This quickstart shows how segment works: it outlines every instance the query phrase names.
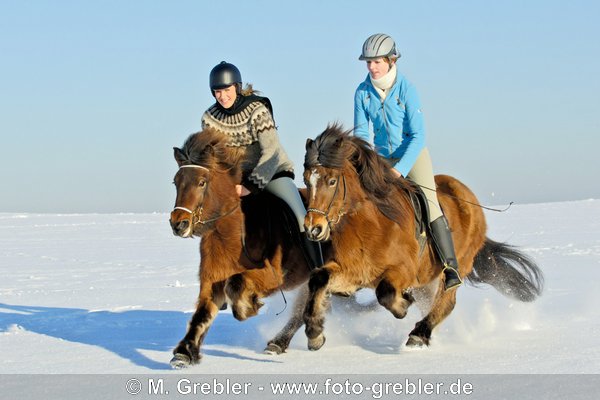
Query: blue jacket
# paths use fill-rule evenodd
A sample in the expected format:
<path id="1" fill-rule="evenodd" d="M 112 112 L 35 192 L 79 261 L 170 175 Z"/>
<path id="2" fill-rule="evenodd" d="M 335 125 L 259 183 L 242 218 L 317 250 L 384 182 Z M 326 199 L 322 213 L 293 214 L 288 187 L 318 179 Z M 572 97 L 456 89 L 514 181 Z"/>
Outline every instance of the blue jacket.
<path id="1" fill-rule="evenodd" d="M 374 138 L 373 143 L 377 152 L 386 158 L 397 160 L 394 168 L 406 177 L 425 145 L 425 137 L 423 117 L 420 108 L 420 102 L 415 88 L 405 77 L 398 73 L 396 80 L 382 104 L 381 98 L 371 83 L 369 76 L 358 87 L 355 93 L 354 108 L 354 135 L 370 142 L 369 122 L 373 123 Z"/>

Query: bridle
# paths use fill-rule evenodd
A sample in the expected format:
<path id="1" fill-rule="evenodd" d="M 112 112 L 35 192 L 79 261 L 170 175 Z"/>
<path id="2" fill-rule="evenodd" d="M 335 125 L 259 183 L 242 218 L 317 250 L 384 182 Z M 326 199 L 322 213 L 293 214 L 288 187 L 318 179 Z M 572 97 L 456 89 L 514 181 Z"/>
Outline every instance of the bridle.
<path id="1" fill-rule="evenodd" d="M 339 189 L 339 178 L 336 184 L 336 186 L 332 197 L 326 210 L 326 211 L 321 210 L 316 208 L 308 208 L 306 213 L 313 212 L 324 216 L 330 228 L 337 224 L 341 219 L 341 217 L 347 212 L 343 209 L 345 208 L 347 188 L 346 187 L 346 182 L 344 174 L 342 172 L 341 176 L 343 184 L 343 190 L 342 205 L 336 216 L 337 218 L 334 220 L 329 217 L 329 215 Z"/>
<path id="2" fill-rule="evenodd" d="M 218 215 L 214 217 L 206 219 L 202 219 L 203 210 L 203 206 L 198 207 L 194 210 L 184 207 L 179 206 L 175 206 L 173 210 L 181 210 L 191 214 L 192 226 L 196 225 L 198 223 L 204 225 L 215 221 L 219 219 L 227 216 L 233 213 L 239 206 L 239 202 L 234 208 L 224 214 Z M 192 164 L 188 164 L 184 165 L 180 165 L 179 169 L 186 168 L 196 168 L 203 169 L 210 172 L 210 170 L 203 166 Z"/>
<path id="3" fill-rule="evenodd" d="M 239 201 L 234 208 L 222 214 L 212 218 L 202 219 L 203 207 L 202 205 L 194 210 L 191 210 L 185 207 L 178 206 L 174 207 L 174 210 L 181 210 L 191 214 L 192 222 L 192 227 L 199 223 L 200 224 L 205 225 L 209 223 L 225 217 L 231 214 L 240 207 Z M 255 260 L 257 259 L 252 258 L 247 249 L 245 238 L 245 232 L 244 223 L 242 222 L 240 226 L 241 232 L 241 239 L 243 252 L 251 263 L 260 265 L 266 257 L 264 255 L 264 250 L 261 259 Z M 199 168 L 210 172 L 210 169 L 199 165 L 191 164 L 181 165 L 180 168 Z M 271 237 L 270 230 L 270 224 L 268 224 L 269 228 L 269 238 Z"/>

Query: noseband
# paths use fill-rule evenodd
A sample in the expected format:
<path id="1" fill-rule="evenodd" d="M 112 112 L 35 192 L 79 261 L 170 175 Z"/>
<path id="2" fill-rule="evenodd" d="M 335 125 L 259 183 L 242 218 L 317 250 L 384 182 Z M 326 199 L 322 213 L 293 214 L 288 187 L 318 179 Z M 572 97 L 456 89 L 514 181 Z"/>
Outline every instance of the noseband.
<path id="1" fill-rule="evenodd" d="M 202 219 L 203 205 L 193 211 L 188 208 L 179 206 L 174 207 L 174 210 L 181 210 L 191 214 L 192 226 L 198 223 L 204 225 L 208 223 L 213 222 L 219 219 L 227 216 L 231 214 L 239 207 L 239 202 L 233 209 L 229 211 L 224 214 L 211 218 L 207 219 Z M 196 168 L 203 169 L 209 172 L 211 171 L 203 166 L 192 164 L 185 165 L 181 165 L 178 169 L 187 168 Z"/>
<path id="2" fill-rule="evenodd" d="M 337 181 L 335 190 L 331 200 L 328 206 L 326 212 L 316 208 L 308 208 L 306 213 L 313 212 L 324 216 L 330 228 L 339 222 L 342 216 L 346 213 L 344 210 L 346 199 L 346 193 L 347 193 L 345 176 L 342 173 L 343 191 L 342 205 L 340 209 L 337 213 L 337 218 L 333 221 L 329 216 L 330 212 L 339 189 L 339 180 Z"/>

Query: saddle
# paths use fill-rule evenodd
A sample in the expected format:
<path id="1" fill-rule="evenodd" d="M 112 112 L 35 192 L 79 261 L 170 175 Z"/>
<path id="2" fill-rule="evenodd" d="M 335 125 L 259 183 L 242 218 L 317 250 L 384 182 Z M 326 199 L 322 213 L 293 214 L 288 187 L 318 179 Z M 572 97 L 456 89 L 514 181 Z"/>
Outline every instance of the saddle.
<path id="1" fill-rule="evenodd" d="M 284 241 L 289 241 L 300 244 L 300 232 L 294 214 L 286 202 L 265 190 L 258 193 L 242 197 L 241 202 L 242 211 L 244 216 L 243 252 L 252 265 L 249 269 L 265 267 L 264 260 L 273 257 L 277 243 L 275 237 L 285 236 Z M 255 249 L 252 255 L 249 251 L 249 248 Z"/>
<path id="2" fill-rule="evenodd" d="M 419 257 L 421 257 L 425 248 L 427 241 L 427 232 L 429 228 L 429 206 L 425 195 L 421 187 L 413 181 L 407 179 L 406 181 L 412 186 L 412 190 L 407 191 L 409 195 L 414 213 L 415 223 L 416 228 L 415 231 L 415 236 L 419 243 Z M 382 156 L 384 162 L 392 168 L 401 159 L 397 158 L 383 158 Z"/>

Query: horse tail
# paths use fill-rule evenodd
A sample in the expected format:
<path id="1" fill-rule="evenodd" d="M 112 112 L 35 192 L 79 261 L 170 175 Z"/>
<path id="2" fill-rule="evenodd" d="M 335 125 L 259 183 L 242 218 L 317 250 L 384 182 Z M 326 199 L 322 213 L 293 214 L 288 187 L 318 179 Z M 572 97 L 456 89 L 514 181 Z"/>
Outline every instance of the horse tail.
<path id="1" fill-rule="evenodd" d="M 502 294 L 523 302 L 530 302 L 536 299 L 543 292 L 544 278 L 542 271 L 532 259 L 511 245 L 497 242 L 487 238 L 484 245 L 474 258 L 473 270 L 467 277 L 468 281 L 476 286 L 483 284 L 488 284 L 492 286 Z"/>

